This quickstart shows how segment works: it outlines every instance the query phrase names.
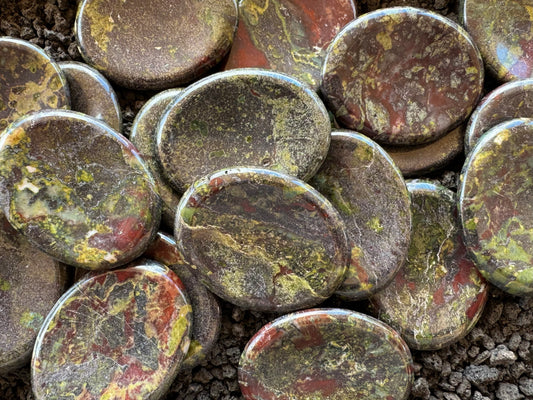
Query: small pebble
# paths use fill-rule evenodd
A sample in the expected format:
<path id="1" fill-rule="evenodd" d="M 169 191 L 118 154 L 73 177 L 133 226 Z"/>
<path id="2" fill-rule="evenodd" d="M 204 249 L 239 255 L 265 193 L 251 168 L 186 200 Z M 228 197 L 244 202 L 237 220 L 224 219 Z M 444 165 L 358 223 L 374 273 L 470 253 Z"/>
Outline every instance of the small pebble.
<path id="1" fill-rule="evenodd" d="M 469 381 L 477 386 L 498 381 L 499 373 L 498 369 L 483 365 L 478 366 L 474 365 L 470 365 L 466 367 L 464 372 L 465 376 Z"/>
<path id="2" fill-rule="evenodd" d="M 505 345 L 499 345 L 491 351 L 490 360 L 490 366 L 503 365 L 508 365 L 513 363 L 517 358 L 514 352 L 510 351 Z"/>
<path id="3" fill-rule="evenodd" d="M 496 393 L 497 398 L 500 400 L 519 400 L 525 398 L 521 393 L 520 395 L 519 389 L 516 385 L 504 382 L 501 382 L 498 386 Z"/>

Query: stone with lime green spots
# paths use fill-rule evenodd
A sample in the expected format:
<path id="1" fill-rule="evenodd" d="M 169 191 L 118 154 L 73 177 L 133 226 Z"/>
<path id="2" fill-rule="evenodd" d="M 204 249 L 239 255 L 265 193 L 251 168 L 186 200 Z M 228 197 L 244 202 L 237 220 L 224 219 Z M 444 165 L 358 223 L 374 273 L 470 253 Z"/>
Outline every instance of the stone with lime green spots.
<path id="1" fill-rule="evenodd" d="M 32 114 L 20 119 L 6 130 L 0 140 L 0 205 L 11 225 L 38 248 L 64 263 L 89 269 L 107 269 L 124 264 L 141 255 L 157 231 L 160 218 L 160 199 L 156 192 L 153 179 L 132 144 L 108 126 L 93 118 L 77 112 L 60 110 L 47 110 Z"/>
<path id="2" fill-rule="evenodd" d="M 178 191 L 183 192 L 196 180 L 218 169 L 240 166 L 251 166 L 270 169 L 290 174 L 303 180 L 307 180 L 314 175 L 327 155 L 330 142 L 331 127 L 327 110 L 317 94 L 306 85 L 286 75 L 265 70 L 253 69 L 238 69 L 214 74 L 190 86 L 170 105 L 159 126 L 157 142 L 159 159 L 166 177 Z"/>
<path id="3" fill-rule="evenodd" d="M 186 260 L 194 266 L 199 280 L 218 296 L 242 308 L 262 311 L 285 312 L 316 305 L 331 296 L 344 279 L 349 257 L 345 229 L 341 217 L 328 200 L 310 186 L 291 176 L 273 171 L 255 168 L 234 168 L 218 171 L 198 180 L 183 196 L 177 211 L 175 229 L 176 242 Z"/>
<path id="4" fill-rule="evenodd" d="M 187 83 L 204 74 L 222 60 L 231 47 L 238 20 L 238 12 L 236 0 L 185 0 L 177 2 L 173 0 L 161 0 L 154 3 L 141 0 L 84 0 L 79 3 L 75 24 L 75 33 L 80 52 L 86 62 L 100 71 L 111 80 L 122 86 L 133 89 L 144 89 L 159 90 L 178 86 Z"/>
<path id="5" fill-rule="evenodd" d="M 449 19 L 429 11 L 410 7 L 392 7 L 368 13 L 348 24 L 337 36 L 328 49 L 324 63 L 321 89 L 327 105 L 333 112 L 337 121 L 343 126 L 364 133 L 380 143 L 396 145 L 414 145 L 434 141 L 465 121 L 475 106 L 482 92 L 484 73 L 484 66 L 479 52 L 467 32 Z"/>
<path id="6" fill-rule="evenodd" d="M 30 112 L 43 109 L 70 108 L 69 90 L 66 79 L 60 69 L 42 49 L 32 43 L 19 39 L 7 37 L 0 37 L 0 132 L 6 128 L 10 123 Z"/>
<path id="7" fill-rule="evenodd" d="M 206 359 L 218 339 L 221 325 L 221 313 L 220 306 L 216 298 L 203 284 L 199 282 L 192 270 L 190 265 L 184 260 L 175 243 L 174 239 L 162 232 L 158 232 L 156 238 L 145 251 L 144 256 L 159 262 L 165 265 L 175 272 L 184 285 L 193 310 L 193 325 L 191 335 L 191 343 L 186 356 L 181 366 L 181 369 L 190 369 L 198 365 Z"/>
<path id="8" fill-rule="evenodd" d="M 523 296 L 533 293 L 533 119 L 515 119 L 498 125 L 491 129 L 481 138 L 468 157 L 463 168 L 459 194 L 459 211 L 466 245 L 483 276 L 496 286 L 510 294 Z"/>
<path id="9" fill-rule="evenodd" d="M 408 188 L 411 194 L 412 202 L 413 231 L 406 264 L 401 268 L 390 285 L 373 297 L 372 301 L 379 318 L 390 325 L 399 332 L 412 349 L 423 350 L 438 350 L 464 337 L 474 326 L 480 317 L 488 296 L 488 285 L 468 256 L 462 237 L 456 210 L 455 194 L 445 187 L 429 182 L 415 180 L 408 182 Z"/>
<path id="10" fill-rule="evenodd" d="M 242 392 L 246 400 L 324 400 L 329 399 L 402 400 L 408 398 L 413 378 L 412 360 L 409 349 L 398 333 L 380 321 L 366 315 L 350 310 L 324 308 L 301 311 L 280 317 L 261 328 L 248 343 L 241 356 L 239 367 L 239 381 Z"/>
<path id="11" fill-rule="evenodd" d="M 406 259 L 411 233 L 410 197 L 403 177 L 391 159 L 380 146 L 367 137 L 352 131 L 333 131 L 331 144 L 327 158 L 319 171 L 311 180 L 311 184 L 331 201 L 344 220 L 351 247 L 351 260 L 346 279 L 336 293 L 351 300 L 359 300 L 367 297 L 385 287 L 393 278 Z"/>
<path id="12" fill-rule="evenodd" d="M 33 391 L 37 400 L 71 399 L 76 400 L 91 399 L 152 400 L 160 399 L 173 380 L 189 345 L 189 334 L 192 316 L 191 307 L 186 299 L 181 281 L 168 268 L 151 264 L 111 271 L 82 280 L 73 286 L 58 302 L 46 319 L 36 341 L 31 366 Z"/>

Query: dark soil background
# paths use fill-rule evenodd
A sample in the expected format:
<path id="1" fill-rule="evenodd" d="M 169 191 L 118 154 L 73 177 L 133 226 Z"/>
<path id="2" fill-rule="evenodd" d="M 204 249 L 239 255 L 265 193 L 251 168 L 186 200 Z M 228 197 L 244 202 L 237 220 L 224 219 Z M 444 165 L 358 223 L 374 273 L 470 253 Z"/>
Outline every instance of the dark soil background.
<path id="1" fill-rule="evenodd" d="M 436 352 L 413 352 L 415 377 L 411 398 L 456 400 L 463 399 L 485 400 L 490 399 L 513 400 L 533 398 L 533 297 L 517 298 L 509 296 L 492 287 L 490 299 L 480 321 L 470 334 L 455 344 Z M 237 369 L 240 355 L 247 342 L 256 331 L 275 316 L 245 311 L 221 301 L 223 312 L 221 336 L 210 357 L 200 366 L 190 371 L 180 373 L 164 400 L 231 400 L 242 399 L 237 379 Z M 73 27 L 77 4 L 76 0 L 0 0 L 0 34 L 26 39 L 45 49 L 56 61 L 81 59 L 73 38 Z M 401 5 L 416 6 L 436 11 L 453 19 L 457 19 L 456 2 L 445 0 L 421 0 L 393 1 L 363 0 L 358 3 L 358 15 L 379 8 Z M 29 368 L 25 367 L 6 376 L 0 376 L 0 400 L 34 399 L 30 386 Z M 133 119 L 146 100 L 154 94 L 136 92 L 115 87 L 121 103 L 124 121 L 124 133 L 127 135 Z M 458 172 L 463 162 L 460 158 L 447 170 L 431 176 L 455 191 Z M 330 300 L 327 305 L 366 311 L 366 303 L 342 303 Z"/>

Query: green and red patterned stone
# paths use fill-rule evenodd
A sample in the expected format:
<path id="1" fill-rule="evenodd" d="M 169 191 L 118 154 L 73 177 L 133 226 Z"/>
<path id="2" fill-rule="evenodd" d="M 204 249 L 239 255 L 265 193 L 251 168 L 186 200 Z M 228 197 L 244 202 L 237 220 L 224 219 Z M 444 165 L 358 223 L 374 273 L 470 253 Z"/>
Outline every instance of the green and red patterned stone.
<path id="1" fill-rule="evenodd" d="M 239 381 L 242 393 L 246 400 L 324 400 L 329 399 L 402 400 L 408 398 L 413 378 L 412 361 L 409 349 L 398 333 L 380 321 L 355 311 L 325 308 L 301 311 L 283 316 L 264 326 L 248 343 L 241 356 L 239 368 Z"/>
<path id="2" fill-rule="evenodd" d="M 31 364 L 33 392 L 37 400 L 57 400 L 61 399 L 86 400 L 92 399 L 149 400 L 160 399 L 172 382 L 189 345 L 189 334 L 192 317 L 191 308 L 184 294 L 184 289 L 178 277 L 166 267 L 152 264 L 111 271 L 78 282 L 60 299 L 45 321 L 37 339 Z"/>

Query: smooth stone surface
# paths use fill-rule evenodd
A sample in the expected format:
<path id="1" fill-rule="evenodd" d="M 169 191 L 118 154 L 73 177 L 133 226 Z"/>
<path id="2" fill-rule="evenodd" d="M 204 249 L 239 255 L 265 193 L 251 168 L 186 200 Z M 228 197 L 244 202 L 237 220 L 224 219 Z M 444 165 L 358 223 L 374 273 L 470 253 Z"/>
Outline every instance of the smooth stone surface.
<path id="1" fill-rule="evenodd" d="M 256 0 L 241 0 L 239 4 L 239 25 L 228 58 L 224 64 L 224 69 L 253 67 L 270 69 L 290 75 L 308 84 L 316 91 L 319 86 L 322 65 L 328 45 L 342 28 L 356 17 L 356 8 L 353 0 L 272 0 L 267 2 Z"/>
<path id="2" fill-rule="evenodd" d="M 242 354 L 239 369 L 239 381 L 243 395 L 248 400 L 270 399 L 275 400 L 318 400 L 333 399 L 400 400 L 408 398 L 413 378 L 412 361 L 409 349 L 398 333 L 376 319 L 354 311 L 338 309 L 316 309 L 298 312 L 281 317 L 263 327 L 248 343 Z"/>
<path id="3" fill-rule="evenodd" d="M 513 295 L 527 295 L 533 293 L 533 119 L 516 119 L 495 126 L 481 138 L 468 157 L 463 168 L 459 194 L 459 212 L 465 238 L 465 242 L 480 271 L 492 284 Z"/>
<path id="4" fill-rule="evenodd" d="M 445 187 L 424 181 L 409 181 L 408 186 L 412 199 L 413 233 L 406 264 L 402 267 L 391 284 L 371 299 L 379 317 L 399 332 L 412 349 L 423 350 L 436 350 L 449 345 L 465 336 L 473 327 L 480 317 L 488 297 L 488 286 L 477 270 L 475 265 L 468 257 L 462 240 L 460 226 L 456 214 L 456 206 L 454 193 Z"/>
<path id="5" fill-rule="evenodd" d="M 122 128 L 122 116 L 120 107 L 116 93 L 104 76 L 95 69 L 82 62 L 68 61 L 58 63 L 67 80 L 71 97 L 71 109 L 94 117 L 106 123 L 117 132 L 121 132 Z"/>
<path id="6" fill-rule="evenodd" d="M 163 0 L 153 3 L 142 0 L 84 0 L 79 5 L 75 26 L 75 32 L 81 54 L 87 63 L 99 70 L 111 80 L 122 86 L 133 89 L 164 89 L 182 85 L 202 75 L 215 65 L 226 55 L 232 43 L 238 20 L 238 8 L 235 0 L 205 0 L 201 1 L 185 0 L 178 2 L 170 0 Z"/>
<path id="7" fill-rule="evenodd" d="M 315 305 L 330 297 L 344 279 L 349 256 L 344 225 L 338 213 L 326 199 L 310 186 L 293 177 L 269 170 L 248 168 L 236 168 L 219 171 L 197 181 L 184 195 L 178 207 L 175 228 L 176 243 L 187 261 L 196 267 L 199 280 L 218 296 L 243 308 L 261 311 L 286 312 Z"/>
<path id="8" fill-rule="evenodd" d="M 411 233 L 410 197 L 403 178 L 394 163 L 381 147 L 367 137 L 351 131 L 334 131 L 332 135 L 330 150 L 324 164 L 310 182 L 316 189 L 328 198 L 339 212 L 344 221 L 351 247 L 351 260 L 346 279 L 336 293 L 351 300 L 359 300 L 367 297 L 385 287 L 392 279 L 404 262 L 408 251 Z"/>
<path id="9" fill-rule="evenodd" d="M 175 211 L 181 197 L 172 187 L 165 177 L 157 159 L 157 127 L 167 107 L 184 90 L 180 88 L 175 88 L 166 90 L 155 95 L 147 101 L 137 114 L 132 124 L 129 139 L 137 148 L 155 180 L 158 192 L 162 200 L 162 222 L 172 230 L 175 219 Z"/>
<path id="10" fill-rule="evenodd" d="M 21 366 L 29 361 L 37 334 L 46 316 L 63 293 L 66 288 L 67 280 L 67 272 L 65 266 L 31 246 L 25 238 L 14 230 L 1 212 L 0 214 L 0 374 L 4 374 Z"/>
<path id="11" fill-rule="evenodd" d="M 219 336 L 221 325 L 221 312 L 219 304 L 214 295 L 206 289 L 204 285 L 198 281 L 190 266 L 186 262 L 176 246 L 174 239 L 162 232 L 158 232 L 156 238 L 145 251 L 144 255 L 169 267 L 180 279 L 184 284 L 188 298 L 191 304 L 193 312 L 193 323 L 190 347 L 182 364 L 180 369 L 191 369 L 200 364 L 209 355 Z"/>
<path id="12" fill-rule="evenodd" d="M 462 23 L 470 34 L 481 52 L 486 66 L 499 80 L 508 81 L 533 77 L 533 48 L 531 44 L 533 40 L 533 18 L 530 9 L 532 3 L 528 0 L 461 0 L 460 11 Z"/>
<path id="13" fill-rule="evenodd" d="M 483 63 L 477 49 L 468 35 L 462 28 L 447 18 L 425 10 L 408 7 L 393 7 L 365 14 L 346 26 L 330 45 L 325 59 L 321 89 L 327 104 L 341 125 L 367 135 L 380 143 L 398 145 L 414 145 L 433 141 L 449 132 L 467 118 L 475 106 L 482 91 L 484 74 Z"/>
<path id="14" fill-rule="evenodd" d="M 0 132 L 6 128 L 10 123 L 30 112 L 51 108 L 70 108 L 69 92 L 66 79 L 59 68 L 41 48 L 24 40 L 7 37 L 0 37 Z"/>
<path id="15" fill-rule="evenodd" d="M 157 230 L 160 218 L 160 199 L 156 192 L 153 180 L 132 144 L 105 124 L 95 119 L 74 111 L 48 110 L 33 114 L 21 119 L 4 132 L 0 140 L 0 206 L 13 227 L 23 234 L 33 245 L 57 259 L 68 264 L 89 269 L 108 269 L 128 262 L 141 255 Z"/>
<path id="16" fill-rule="evenodd" d="M 33 392 L 37 400 L 74 399 L 110 399 L 155 400 L 161 398 L 173 381 L 180 363 L 188 349 L 191 320 L 191 307 L 186 299 L 181 282 L 173 272 L 162 266 L 146 265 L 108 272 L 78 282 L 61 298 L 46 319 L 36 341 L 31 367 Z"/>
<path id="17" fill-rule="evenodd" d="M 159 158 L 166 176 L 178 191 L 183 191 L 197 179 L 219 169 L 237 166 L 254 166 L 284 172 L 304 180 L 309 179 L 318 169 L 325 158 L 329 147 L 331 127 L 327 110 L 315 92 L 295 79 L 279 73 L 256 69 L 240 69 L 215 74 L 188 87 L 169 107 L 160 124 L 157 142 Z"/>

